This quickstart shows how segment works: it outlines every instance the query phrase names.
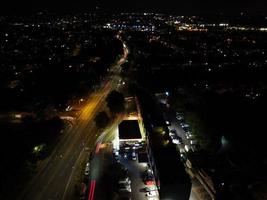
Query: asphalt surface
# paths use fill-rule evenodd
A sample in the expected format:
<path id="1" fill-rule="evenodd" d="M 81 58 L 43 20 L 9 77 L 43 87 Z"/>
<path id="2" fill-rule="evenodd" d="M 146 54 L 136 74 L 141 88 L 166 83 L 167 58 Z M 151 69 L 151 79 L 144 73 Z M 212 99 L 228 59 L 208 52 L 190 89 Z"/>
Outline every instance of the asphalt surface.
<path id="1" fill-rule="evenodd" d="M 131 182 L 131 190 L 132 188 L 131 196 L 132 200 L 145 200 L 148 198 L 144 195 L 146 194 L 144 190 L 146 186 L 143 181 L 142 178 L 142 174 L 145 170 L 147 165 L 138 163 L 138 161 L 134 161 L 130 159 L 126 159 L 121 156 L 120 160 L 123 165 L 129 170 L 129 175 Z"/>
<path id="2" fill-rule="evenodd" d="M 89 151 L 94 149 L 97 139 L 101 133 L 95 126 L 94 119 L 95 115 L 105 107 L 105 99 L 109 92 L 117 88 L 120 79 L 118 75 L 120 69 L 120 65 L 124 63 L 127 57 L 127 49 L 125 49 L 125 53 L 121 60 L 119 60 L 117 64 L 111 67 L 112 74 L 101 84 L 100 89 L 92 94 L 86 99 L 84 99 L 84 105 L 81 110 L 79 115 L 76 120 L 74 126 L 67 130 L 65 132 L 49 158 L 47 158 L 42 167 L 31 181 L 27 185 L 18 199 L 29 200 L 63 200 L 74 199 L 74 187 L 81 176 L 82 171 L 82 165 L 84 161 L 89 155 Z M 88 151 L 84 149 L 90 149 Z"/>
<path id="3" fill-rule="evenodd" d="M 171 125 L 170 124 L 170 129 L 172 129 L 176 130 L 177 135 L 182 138 L 183 142 L 183 144 L 181 144 L 177 145 L 177 146 L 179 150 L 183 150 L 185 152 L 184 146 L 187 145 L 191 146 L 190 145 L 190 143 L 188 139 L 186 139 L 185 131 L 183 129 L 179 124 L 179 122 L 176 118 L 176 114 L 175 111 L 170 108 L 167 107 L 165 103 L 166 101 L 166 97 L 164 94 L 158 96 L 159 101 L 162 103 L 164 115 L 165 115 L 166 119 L 168 119 Z M 191 193 L 190 196 L 189 200 L 211 200 L 211 198 L 207 192 L 197 179 L 191 177 L 192 185 Z M 194 176 L 197 176 L 195 173 Z"/>

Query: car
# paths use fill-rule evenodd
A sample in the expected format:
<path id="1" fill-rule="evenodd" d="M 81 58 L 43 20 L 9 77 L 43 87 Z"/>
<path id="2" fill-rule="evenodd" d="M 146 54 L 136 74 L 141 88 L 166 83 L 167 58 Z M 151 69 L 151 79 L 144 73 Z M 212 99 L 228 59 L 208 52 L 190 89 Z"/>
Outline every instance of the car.
<path id="1" fill-rule="evenodd" d="M 118 186 L 118 191 L 121 192 L 131 192 L 131 186 L 128 184 L 119 183 Z"/>
<path id="2" fill-rule="evenodd" d="M 150 166 L 147 166 L 143 174 L 144 176 L 151 175 L 152 177 L 153 173 L 153 172 Z"/>
<path id="3" fill-rule="evenodd" d="M 184 119 L 182 115 L 182 114 L 177 112 L 176 115 L 176 119 L 179 121 Z"/>
<path id="4" fill-rule="evenodd" d="M 151 197 L 155 197 L 157 194 L 157 192 L 155 191 L 148 191 L 147 193 L 146 191 L 146 196 Z"/>
<path id="5" fill-rule="evenodd" d="M 184 123 L 180 123 L 181 127 L 184 128 L 188 128 L 189 126 L 189 124 Z"/>
<path id="6" fill-rule="evenodd" d="M 186 131 L 185 134 L 186 138 L 189 139 L 193 137 L 192 133 L 190 131 Z"/>
<path id="7" fill-rule="evenodd" d="M 177 134 L 176 130 L 175 129 L 171 129 L 169 132 L 170 137 L 171 137 Z"/>
<path id="8" fill-rule="evenodd" d="M 118 160 L 120 156 L 119 153 L 119 151 L 115 151 L 114 156 L 115 159 Z"/>
<path id="9" fill-rule="evenodd" d="M 174 139 L 176 138 L 172 139 L 172 142 L 175 144 L 180 144 L 178 139 Z"/>
<path id="10" fill-rule="evenodd" d="M 185 145 L 184 148 L 186 152 L 188 152 L 192 149 L 191 148 L 189 145 Z"/>
<path id="11" fill-rule="evenodd" d="M 182 116 L 176 116 L 176 118 L 179 122 L 180 121 L 184 119 Z"/>
<path id="12" fill-rule="evenodd" d="M 171 137 L 173 143 L 176 144 L 182 144 L 183 143 L 182 138 L 177 135 L 173 135 L 169 136 Z"/>
<path id="13" fill-rule="evenodd" d="M 114 150 L 113 152 L 115 156 L 119 156 L 119 151 L 118 150 Z"/>
<path id="14" fill-rule="evenodd" d="M 149 186 L 145 187 L 145 189 L 146 192 L 153 191 L 157 191 L 157 187 L 155 186 Z"/>
<path id="15" fill-rule="evenodd" d="M 198 142 L 195 140 L 190 140 L 190 144 L 192 145 L 196 145 Z"/>
<path id="16" fill-rule="evenodd" d="M 124 157 L 126 160 L 128 156 L 127 153 L 124 153 Z"/>
<path id="17" fill-rule="evenodd" d="M 183 130 L 186 132 L 191 132 L 192 130 L 190 127 L 190 126 L 186 127 L 183 127 Z"/>
<path id="18" fill-rule="evenodd" d="M 85 173 L 85 176 L 88 176 L 90 171 L 90 163 L 88 161 L 86 164 L 84 175 Z"/>
<path id="19" fill-rule="evenodd" d="M 68 108 L 65 109 L 65 111 L 71 111 L 73 109 L 70 105 L 66 107 Z"/>
<path id="20" fill-rule="evenodd" d="M 153 181 L 154 179 L 153 174 L 145 174 L 143 178 L 144 183 L 145 182 L 149 181 Z"/>
<path id="21" fill-rule="evenodd" d="M 119 191 L 121 193 L 125 192 L 129 192 L 130 193 L 131 192 L 131 188 L 129 187 L 130 188 L 126 187 L 124 188 L 120 188 Z"/>
<path id="22" fill-rule="evenodd" d="M 173 138 L 172 141 L 174 144 L 183 144 L 183 141 L 177 137 L 175 138 Z"/>
<path id="23" fill-rule="evenodd" d="M 169 133 L 169 135 L 171 138 L 171 139 L 175 138 L 176 134 L 174 133 Z"/>
<path id="24" fill-rule="evenodd" d="M 185 162 L 187 159 L 186 153 L 180 153 L 180 157 L 181 161 Z"/>
<path id="25" fill-rule="evenodd" d="M 166 124 L 167 126 L 171 126 L 171 125 L 170 121 L 166 120 Z"/>
<path id="26" fill-rule="evenodd" d="M 131 179 L 130 181 L 129 177 L 125 177 L 125 178 L 120 179 L 118 183 L 121 184 L 125 184 L 130 185 L 131 183 Z"/>
<path id="27" fill-rule="evenodd" d="M 171 129 L 170 132 L 172 133 L 176 133 L 176 130 L 175 129 Z"/>
<path id="28" fill-rule="evenodd" d="M 202 147 L 198 144 L 195 144 L 191 145 L 191 148 L 193 152 L 199 151 L 201 148 Z"/>
<path id="29" fill-rule="evenodd" d="M 132 160 L 137 160 L 137 157 L 135 151 L 133 151 L 131 156 Z"/>

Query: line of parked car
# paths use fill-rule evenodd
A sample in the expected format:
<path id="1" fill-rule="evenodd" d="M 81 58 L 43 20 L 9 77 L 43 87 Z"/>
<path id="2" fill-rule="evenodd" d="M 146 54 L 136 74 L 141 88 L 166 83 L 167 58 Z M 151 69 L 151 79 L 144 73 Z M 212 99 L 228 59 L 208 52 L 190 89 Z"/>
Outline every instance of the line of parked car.
<path id="1" fill-rule="evenodd" d="M 183 144 L 182 138 L 178 136 L 176 130 L 175 129 L 171 129 L 170 131 L 169 129 L 169 135 L 171 138 L 173 143 L 176 144 Z"/>
<path id="2" fill-rule="evenodd" d="M 123 177 L 119 179 L 118 184 L 118 192 L 120 193 L 129 192 L 129 194 L 132 190 L 131 189 L 131 179 L 130 181 L 129 177 Z"/>
<path id="3" fill-rule="evenodd" d="M 126 159 L 137 160 L 137 152 L 140 145 L 139 146 L 133 145 L 134 146 L 128 145 L 123 145 L 125 146 L 121 147 L 119 151 L 114 149 L 114 152 L 113 152 L 115 156 L 115 159 L 119 160 L 119 156 L 123 156 Z"/>
<path id="4" fill-rule="evenodd" d="M 176 119 L 178 120 L 179 124 L 184 131 L 186 139 L 189 140 L 189 144 L 185 144 L 185 149 L 186 151 L 193 150 L 191 151 L 196 151 L 199 149 L 199 145 L 197 141 L 195 140 L 193 134 L 192 136 L 192 131 L 190 125 L 187 123 L 186 123 L 184 118 L 182 114 L 177 112 L 176 113 Z M 169 131 L 169 135 L 172 140 L 173 143 L 176 144 L 184 144 L 182 138 L 178 136 L 176 130 L 171 128 L 171 123 L 167 119 L 166 124 L 168 127 Z"/>
<path id="5" fill-rule="evenodd" d="M 143 180 L 146 185 L 146 188 L 145 186 L 144 191 L 146 192 L 146 196 L 149 200 L 156 199 L 154 198 L 158 195 L 158 191 L 156 185 L 155 187 L 154 178 L 155 180 L 153 173 L 153 172 L 149 166 L 148 166 L 144 172 L 143 175 Z M 152 183 L 154 184 L 149 184 Z"/>

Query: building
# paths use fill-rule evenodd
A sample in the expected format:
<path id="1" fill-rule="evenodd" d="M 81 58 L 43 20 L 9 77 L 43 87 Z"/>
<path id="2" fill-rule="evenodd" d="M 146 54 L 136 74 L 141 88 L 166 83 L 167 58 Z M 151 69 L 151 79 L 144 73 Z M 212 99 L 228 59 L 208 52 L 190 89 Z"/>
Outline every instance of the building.
<path id="1" fill-rule="evenodd" d="M 142 138 L 139 126 L 138 120 L 123 120 L 119 125 L 118 130 L 118 134 L 120 146 L 121 145 L 128 143 L 126 144 L 133 144 L 137 143 L 142 142 Z"/>

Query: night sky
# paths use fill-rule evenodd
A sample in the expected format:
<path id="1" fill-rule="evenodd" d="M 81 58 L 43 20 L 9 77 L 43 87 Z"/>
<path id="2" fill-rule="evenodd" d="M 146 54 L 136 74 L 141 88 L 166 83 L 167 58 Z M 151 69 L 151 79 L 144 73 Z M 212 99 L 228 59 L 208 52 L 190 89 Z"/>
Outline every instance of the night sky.
<path id="1" fill-rule="evenodd" d="M 74 0 L 28 0 L 6 0 L 1 2 L 2 5 L 0 7 L 1 12 L 9 13 L 10 12 L 16 13 L 16 12 L 20 13 L 39 10 L 47 10 L 59 12 L 84 11 L 91 10 L 98 6 L 100 10 L 111 11 L 125 12 L 130 11 L 139 11 L 158 12 L 180 14 L 216 14 L 221 12 L 227 14 L 234 14 L 242 12 L 257 13 L 262 13 L 267 14 L 267 1 L 261 0 L 250 0 L 247 2 L 245 2 L 249 0 L 231 0 L 233 1 L 225 0 L 163 0 L 159 1 L 151 0 L 137 0 L 133 1 L 121 0 Z"/>

